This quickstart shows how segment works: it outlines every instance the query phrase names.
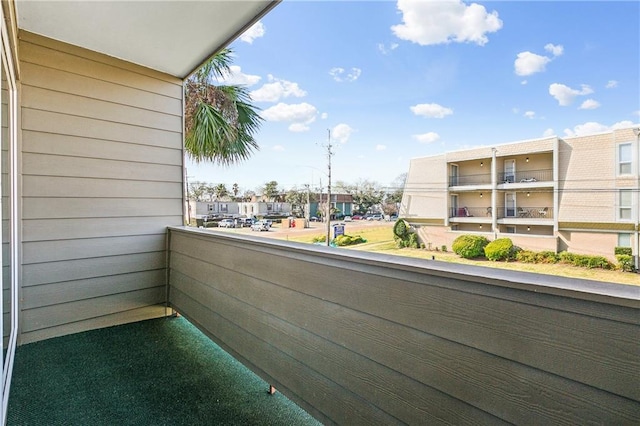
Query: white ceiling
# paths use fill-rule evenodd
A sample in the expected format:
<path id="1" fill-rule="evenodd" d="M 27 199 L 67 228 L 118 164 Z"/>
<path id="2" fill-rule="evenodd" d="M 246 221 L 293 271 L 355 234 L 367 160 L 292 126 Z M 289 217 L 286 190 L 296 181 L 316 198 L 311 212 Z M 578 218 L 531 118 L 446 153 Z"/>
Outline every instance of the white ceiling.
<path id="1" fill-rule="evenodd" d="M 186 77 L 209 57 L 228 44 L 277 4 L 281 0 L 195 0 L 138 0 L 134 1 L 114 0 L 101 1 L 95 0 L 76 0 L 50 1 L 16 0 L 19 28 L 51 38 L 119 58 L 182 78 Z"/>

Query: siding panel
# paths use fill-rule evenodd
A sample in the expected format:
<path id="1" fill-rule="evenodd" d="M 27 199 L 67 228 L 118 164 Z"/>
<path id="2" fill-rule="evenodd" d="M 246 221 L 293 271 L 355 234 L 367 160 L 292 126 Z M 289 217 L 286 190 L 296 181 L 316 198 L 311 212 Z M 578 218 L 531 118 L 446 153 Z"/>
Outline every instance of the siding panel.
<path id="1" fill-rule="evenodd" d="M 640 337 L 638 292 L 633 288 L 550 277 L 544 286 L 530 274 L 386 257 L 368 253 L 354 253 L 238 236 L 216 235 L 202 231 L 170 229 L 170 303 L 268 381 L 326 423 L 347 424 L 385 423 L 380 412 L 402 423 L 496 424 L 499 420 L 517 424 L 633 424 L 640 421 L 640 396 L 634 371 L 640 370 L 637 341 Z M 329 400 L 308 393 L 307 387 L 322 376 L 324 387 L 333 386 Z M 354 416 L 336 403 L 343 397 L 362 405 L 353 408 Z M 280 368 L 282 358 L 296 369 Z"/>
<path id="2" fill-rule="evenodd" d="M 180 80 L 112 58 L 28 33 L 21 33 L 22 96 L 21 100 L 23 197 L 22 202 L 23 248 L 22 292 L 23 300 L 21 342 L 32 341 L 87 329 L 157 316 L 164 311 L 154 307 L 165 300 L 166 263 L 165 240 L 166 226 L 183 224 L 182 84 Z"/>

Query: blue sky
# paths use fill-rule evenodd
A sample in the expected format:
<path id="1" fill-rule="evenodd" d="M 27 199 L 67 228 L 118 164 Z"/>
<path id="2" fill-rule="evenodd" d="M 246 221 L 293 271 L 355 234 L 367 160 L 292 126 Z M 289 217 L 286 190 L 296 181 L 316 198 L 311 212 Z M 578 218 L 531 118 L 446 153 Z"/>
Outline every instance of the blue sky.
<path id="1" fill-rule="evenodd" d="M 265 120 L 256 138 L 261 148 L 247 162 L 227 167 L 187 162 L 188 180 L 240 185 L 241 190 L 255 190 L 275 179 L 282 188 L 326 185 L 328 129 L 333 147 L 332 180 L 351 184 L 366 179 L 388 187 L 401 173 L 407 173 L 410 159 L 459 149 L 505 143 L 554 135 L 562 137 L 606 131 L 640 122 L 640 3 L 635 1 L 510 1 L 464 2 L 458 0 L 424 1 L 313 1 L 285 0 L 230 46 L 235 51 L 234 67 L 225 82 L 247 85 Z"/>

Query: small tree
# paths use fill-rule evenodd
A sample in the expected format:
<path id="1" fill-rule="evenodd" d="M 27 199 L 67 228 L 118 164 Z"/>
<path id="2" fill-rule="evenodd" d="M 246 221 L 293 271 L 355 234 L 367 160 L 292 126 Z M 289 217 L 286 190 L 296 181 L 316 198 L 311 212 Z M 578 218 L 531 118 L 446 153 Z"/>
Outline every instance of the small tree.
<path id="1" fill-rule="evenodd" d="M 497 261 L 504 260 L 508 260 L 513 257 L 514 251 L 514 247 L 512 241 L 508 238 L 500 238 L 488 243 L 484 249 L 485 256 L 488 260 Z"/>

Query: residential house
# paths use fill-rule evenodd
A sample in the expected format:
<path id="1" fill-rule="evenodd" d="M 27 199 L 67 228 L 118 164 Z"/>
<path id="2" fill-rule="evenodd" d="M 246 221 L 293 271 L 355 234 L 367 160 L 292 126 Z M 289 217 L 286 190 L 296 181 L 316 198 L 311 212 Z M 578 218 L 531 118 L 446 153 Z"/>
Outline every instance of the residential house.
<path id="1" fill-rule="evenodd" d="M 253 201 L 251 202 L 238 202 L 238 213 L 242 216 L 248 217 L 259 216 L 291 216 L 291 207 L 290 203 L 282 202 Z"/>
<path id="2" fill-rule="evenodd" d="M 331 193 L 331 215 L 332 219 L 348 216 L 353 214 L 353 197 L 351 194 L 341 193 Z M 327 193 L 315 194 L 314 199 L 320 200 L 310 203 L 310 216 L 317 216 L 319 212 L 322 216 L 326 208 Z"/>
<path id="3" fill-rule="evenodd" d="M 207 215 L 226 216 L 239 216 L 239 212 L 240 210 L 238 202 L 228 201 L 201 201 L 189 200 L 189 206 L 191 217 Z"/>
<path id="4" fill-rule="evenodd" d="M 638 252 L 638 195 L 639 183 L 638 136 L 631 127 L 592 135 L 562 138 L 551 137 L 445 153 L 411 160 L 400 213 L 416 228 L 422 241 L 435 247 L 449 246 L 458 235 L 469 233 L 483 235 L 490 239 L 509 237 L 520 248 L 536 250 L 566 251 L 603 256 L 614 259 L 614 247 L 632 247 L 636 257 Z"/>

